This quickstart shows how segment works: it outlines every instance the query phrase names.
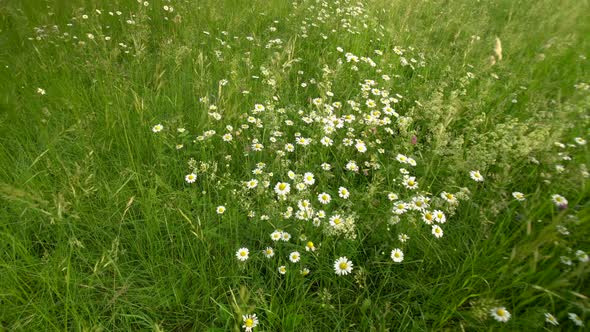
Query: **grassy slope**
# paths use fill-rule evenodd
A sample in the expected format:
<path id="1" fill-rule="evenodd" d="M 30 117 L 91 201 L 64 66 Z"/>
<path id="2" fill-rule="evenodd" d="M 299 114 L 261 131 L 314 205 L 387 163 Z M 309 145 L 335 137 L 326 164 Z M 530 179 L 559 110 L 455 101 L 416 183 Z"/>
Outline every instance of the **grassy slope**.
<path id="1" fill-rule="evenodd" d="M 562 222 L 566 214 L 557 214 L 546 197 L 557 191 L 567 196 L 571 206 L 579 205 L 581 220 L 571 241 L 588 252 L 587 234 L 588 184 L 574 175 L 546 186 L 539 179 L 543 168 L 518 160 L 505 160 L 513 168 L 497 171 L 501 181 L 489 185 L 457 213 L 443 245 L 421 240 L 412 245 L 422 257 L 410 255 L 402 271 L 379 265 L 380 241 L 350 248 L 361 259 L 375 258 L 376 263 L 367 263 L 365 280 L 336 279 L 330 266 L 333 257 L 325 257 L 310 282 L 293 273 L 282 279 L 272 275 L 277 267 L 257 259 L 242 271 L 232 255 L 245 236 L 251 244 L 269 235 L 266 231 L 239 226 L 245 217 L 240 211 L 229 211 L 220 224 L 210 211 L 222 201 L 230 206 L 232 194 L 208 182 L 200 195 L 182 182 L 187 159 L 210 160 L 209 151 L 174 152 L 148 130 L 153 124 L 163 121 L 183 125 L 195 134 L 206 128 L 206 114 L 198 105 L 198 97 L 216 92 L 219 79 L 228 78 L 231 82 L 220 104 L 235 114 L 270 96 L 262 85 L 247 78 L 260 74 L 237 61 L 248 50 L 255 65 L 271 65 L 272 54 L 263 47 L 236 46 L 225 51 L 225 62 L 214 62 L 213 50 L 220 48 L 201 32 L 265 35 L 269 24 L 276 18 L 287 42 L 305 14 L 289 20 L 289 5 L 282 1 L 224 2 L 216 4 L 177 4 L 183 22 L 175 25 L 161 22 L 161 4 L 155 2 L 146 10 L 153 19 L 131 28 L 112 20 L 110 34 L 141 50 L 137 57 L 125 56 L 108 47 L 83 48 L 27 41 L 35 26 L 58 24 L 63 30 L 73 13 L 91 13 L 90 2 L 60 1 L 53 4 L 48 17 L 45 2 L 1 3 L 2 21 L 0 83 L 0 165 L 1 221 L 0 326 L 13 330 L 150 329 L 158 325 L 166 330 L 203 329 L 214 327 L 226 331 L 239 323 L 238 312 L 255 310 L 262 318 L 261 330 L 337 330 L 457 328 L 492 329 L 499 326 L 478 319 L 468 301 L 480 298 L 500 299 L 513 312 L 512 329 L 543 325 L 539 312 L 588 309 L 587 299 L 569 292 L 587 293 L 587 266 L 562 274 L 557 260 L 544 257 L 558 254 L 560 249 L 549 246 L 559 235 L 535 225 Z M 397 89 L 409 100 L 418 100 L 432 109 L 451 104 L 457 109 L 447 133 L 455 140 L 462 132 L 491 130 L 509 116 L 526 120 L 545 111 L 547 122 L 572 122 L 554 134 L 565 141 L 588 134 L 588 121 L 573 121 L 588 107 L 572 86 L 588 80 L 588 65 L 578 57 L 589 52 L 588 1 L 504 1 L 486 2 L 464 1 L 369 1 L 372 15 L 389 33 L 383 37 L 370 34 L 323 41 L 317 35 L 292 41 L 296 56 L 305 59 L 299 67 L 309 74 L 320 73 L 322 63 L 333 63 L 336 45 L 360 54 L 396 46 L 414 46 L 425 53 L 428 65 L 417 77 L 404 77 Z M 450 181 L 459 186 L 468 184 L 458 172 L 487 164 L 486 160 L 473 157 L 479 145 L 495 138 L 483 136 L 462 146 L 466 156 L 459 158 L 453 151 L 424 158 L 433 183 Z M 450 92 L 462 90 L 460 79 L 469 71 L 485 78 L 467 88 L 464 96 L 452 100 Z M 502 39 L 505 59 L 493 67 L 487 65 L 496 35 Z M 296 104 L 316 95 L 299 94 L 287 84 L 280 90 L 285 101 Z M 524 208 L 504 197 L 514 189 L 532 194 Z M 426 113 L 415 128 L 427 141 L 433 126 Z M 120 1 L 103 10 L 137 11 L 136 3 Z M 379 210 L 358 208 L 369 217 L 379 217 Z M 590 158 L 585 149 L 575 159 L 589 164 Z M 343 95 L 357 88 L 343 83 L 338 87 Z M 333 295 L 326 304 L 319 296 L 325 288 Z M 443 96 L 440 103 L 431 102 L 437 88 Z M 46 97 L 35 94 L 37 86 L 47 89 Z M 468 121 L 485 112 L 482 122 Z M 583 105 L 570 112 L 566 104 Z M 244 175 L 250 170 L 234 169 L 233 173 Z M 252 91 L 249 95 L 240 95 L 240 88 Z M 495 72 L 501 80 L 486 78 Z M 482 38 L 472 44 L 472 34 Z M 242 160 L 250 166 L 255 160 Z"/>

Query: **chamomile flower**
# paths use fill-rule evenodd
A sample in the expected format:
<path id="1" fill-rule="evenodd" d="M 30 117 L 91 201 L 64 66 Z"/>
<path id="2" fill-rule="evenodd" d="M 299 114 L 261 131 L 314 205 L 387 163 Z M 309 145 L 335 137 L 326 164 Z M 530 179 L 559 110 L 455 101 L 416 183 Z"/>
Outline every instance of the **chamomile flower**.
<path id="1" fill-rule="evenodd" d="M 303 276 L 307 276 L 310 272 L 309 268 L 305 267 L 300 270 L 300 274 Z"/>
<path id="2" fill-rule="evenodd" d="M 329 224 L 333 227 L 340 227 L 343 223 L 344 219 L 338 214 L 334 215 L 329 219 Z"/>
<path id="3" fill-rule="evenodd" d="M 332 170 L 331 169 L 332 166 L 329 163 L 322 163 L 321 166 L 322 169 L 326 171 Z"/>
<path id="4" fill-rule="evenodd" d="M 429 225 L 433 224 L 435 217 L 431 211 L 426 211 L 422 213 L 422 219 L 425 223 Z"/>
<path id="5" fill-rule="evenodd" d="M 276 231 L 272 232 L 270 236 L 272 240 L 276 242 L 282 239 L 282 232 L 275 230 Z"/>
<path id="6" fill-rule="evenodd" d="M 566 198 L 558 194 L 555 194 L 551 196 L 552 200 L 557 207 L 562 208 L 567 207 L 568 202 Z"/>
<path id="7" fill-rule="evenodd" d="M 299 252 L 295 251 L 289 254 L 289 259 L 292 263 L 296 263 L 300 261 L 300 257 L 301 257 Z"/>
<path id="8" fill-rule="evenodd" d="M 278 269 L 278 272 L 283 275 L 286 274 L 287 271 L 286 266 L 282 265 L 284 266 L 280 266 Z"/>
<path id="9" fill-rule="evenodd" d="M 506 322 L 511 318 L 511 314 L 507 311 L 505 307 L 494 307 L 496 308 L 492 308 L 490 312 L 493 318 L 498 321 L 501 322 Z"/>
<path id="10" fill-rule="evenodd" d="M 407 242 L 410 238 L 407 234 L 403 233 L 399 234 L 398 237 L 399 241 L 403 243 Z"/>
<path id="11" fill-rule="evenodd" d="M 443 236 L 443 231 L 441 227 L 437 225 L 433 225 L 432 230 L 432 234 L 437 238 L 439 238 Z"/>
<path id="12" fill-rule="evenodd" d="M 577 137 L 573 140 L 578 144 L 580 145 L 584 145 L 588 142 L 586 140 L 581 137 Z"/>
<path id="13" fill-rule="evenodd" d="M 544 314 L 545 318 L 545 322 L 549 323 L 555 326 L 559 325 L 559 323 L 556 318 L 555 316 L 554 316 L 550 313 L 546 313 Z"/>
<path id="14" fill-rule="evenodd" d="M 285 182 L 278 182 L 275 186 L 274 190 L 277 195 L 283 196 L 287 195 L 290 191 L 290 184 Z"/>
<path id="15" fill-rule="evenodd" d="M 441 223 L 441 224 L 446 222 L 446 217 L 443 211 L 439 210 L 434 210 L 433 212 L 434 218 L 436 222 Z"/>
<path id="16" fill-rule="evenodd" d="M 479 182 L 483 182 L 484 179 L 479 170 L 474 170 L 476 171 L 470 171 L 470 176 L 474 181 Z"/>
<path id="17" fill-rule="evenodd" d="M 315 183 L 315 179 L 313 173 L 309 172 L 308 172 L 304 174 L 303 179 L 303 180 L 306 185 L 313 185 Z"/>
<path id="18" fill-rule="evenodd" d="M 191 173 L 185 176 L 185 181 L 188 183 L 194 183 L 196 181 L 197 177 L 197 175 L 193 173 Z"/>
<path id="19" fill-rule="evenodd" d="M 339 187 L 338 191 L 339 197 L 343 198 L 344 199 L 348 199 L 350 195 L 350 192 L 344 187 Z"/>
<path id="20" fill-rule="evenodd" d="M 291 235 L 287 232 L 281 232 L 281 238 L 284 242 L 288 242 L 291 238 Z"/>
<path id="21" fill-rule="evenodd" d="M 404 255 L 401 249 L 397 248 L 391 251 L 391 258 L 394 262 L 399 263 L 403 261 L 404 259 Z"/>
<path id="22" fill-rule="evenodd" d="M 440 194 L 440 197 L 446 201 L 451 204 L 455 204 L 457 203 L 457 199 L 455 195 L 451 193 L 448 193 L 444 191 Z"/>
<path id="23" fill-rule="evenodd" d="M 271 258 L 273 257 L 275 253 L 273 248 L 271 247 L 266 247 L 263 251 L 264 256 L 267 258 Z"/>
<path id="24" fill-rule="evenodd" d="M 245 332 L 252 332 L 253 328 L 254 328 L 258 325 L 259 321 L 256 315 L 257 314 L 247 314 L 249 315 L 244 315 L 242 316 L 243 322 L 243 326 L 242 326 L 245 330 Z"/>
<path id="25" fill-rule="evenodd" d="M 313 242 L 312 241 L 308 241 L 305 247 L 306 251 L 312 251 L 312 252 L 316 250 L 316 247 L 315 247 Z"/>
<path id="26" fill-rule="evenodd" d="M 160 124 L 157 124 L 152 127 L 152 131 L 155 133 L 157 133 L 163 130 L 164 127 Z"/>
<path id="27" fill-rule="evenodd" d="M 233 137 L 230 133 L 227 133 L 222 136 L 223 141 L 228 142 L 232 141 Z"/>
<path id="28" fill-rule="evenodd" d="M 325 205 L 331 202 L 331 196 L 328 194 L 324 192 L 318 195 L 318 199 L 320 203 Z"/>
<path id="29" fill-rule="evenodd" d="M 217 214 L 218 214 L 222 215 L 226 210 L 225 206 L 218 206 L 216 209 Z"/>
<path id="30" fill-rule="evenodd" d="M 587 263 L 590 259 L 588 255 L 588 254 L 581 250 L 577 250 L 575 253 L 576 258 L 581 262 L 583 263 Z"/>
<path id="31" fill-rule="evenodd" d="M 252 179 L 246 182 L 246 188 L 249 189 L 253 189 L 257 187 L 258 185 L 258 180 L 254 179 Z"/>
<path id="32" fill-rule="evenodd" d="M 353 263 L 350 261 L 345 257 L 340 257 L 335 261 L 334 265 L 335 273 L 338 275 L 347 275 L 352 272 L 353 267 Z"/>
<path id="33" fill-rule="evenodd" d="M 568 316 L 569 318 L 575 325 L 580 327 L 584 326 L 584 324 L 580 317 L 577 314 L 573 313 L 568 313 Z"/>
<path id="34" fill-rule="evenodd" d="M 406 176 L 403 181 L 404 186 L 409 189 L 417 189 L 418 187 L 418 183 L 415 179 L 415 177 Z"/>
<path id="35" fill-rule="evenodd" d="M 519 192 L 513 192 L 512 195 L 516 200 L 521 201 L 525 201 L 526 199 L 525 195 L 523 193 Z"/>
<path id="36" fill-rule="evenodd" d="M 399 197 L 397 194 L 393 193 L 389 193 L 388 196 L 387 196 L 390 201 L 394 201 L 400 198 Z"/>
<path id="37" fill-rule="evenodd" d="M 330 138 L 326 136 L 320 140 L 320 142 L 321 144 L 327 147 L 332 146 L 333 144 L 333 140 Z"/>
<path id="38" fill-rule="evenodd" d="M 408 210 L 408 206 L 407 203 L 400 201 L 399 201 L 394 204 L 392 211 L 392 212 L 397 215 L 400 215 L 404 213 Z"/>
<path id="39" fill-rule="evenodd" d="M 356 147 L 357 151 L 363 153 L 367 151 L 367 149 L 366 145 L 363 141 L 359 140 L 358 139 L 355 145 L 355 149 Z"/>
<path id="40" fill-rule="evenodd" d="M 249 257 L 249 250 L 246 248 L 241 248 L 236 252 L 236 256 L 238 260 L 242 261 L 246 261 Z"/>

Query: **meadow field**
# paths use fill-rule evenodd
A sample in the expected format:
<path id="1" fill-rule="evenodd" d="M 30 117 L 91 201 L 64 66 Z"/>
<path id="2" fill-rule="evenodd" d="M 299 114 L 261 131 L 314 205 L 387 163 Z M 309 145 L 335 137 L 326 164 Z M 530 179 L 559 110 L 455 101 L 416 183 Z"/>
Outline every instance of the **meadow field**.
<path id="1" fill-rule="evenodd" d="M 583 331 L 590 323 L 590 149 L 590 2 L 586 0 L 141 0 L 0 0 L 0 331 Z"/>

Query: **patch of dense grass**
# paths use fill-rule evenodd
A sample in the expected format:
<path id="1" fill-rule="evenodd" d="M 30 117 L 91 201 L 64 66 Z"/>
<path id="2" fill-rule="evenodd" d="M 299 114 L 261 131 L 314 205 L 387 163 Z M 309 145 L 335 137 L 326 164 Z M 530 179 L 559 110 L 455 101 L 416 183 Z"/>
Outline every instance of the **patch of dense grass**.
<path id="1" fill-rule="evenodd" d="M 587 1 L 314 1 L 103 2 L 76 1 L 29 1 L 0 3 L 0 303 L 0 327 L 7 330 L 203 330 L 214 331 L 241 330 L 245 314 L 257 314 L 259 331 L 482 330 L 574 329 L 588 318 L 589 187 L 587 170 L 590 96 L 588 63 L 590 24 Z M 351 274 L 338 275 L 333 263 L 341 256 L 352 261 Z M 491 311 L 502 307 L 511 315 L 507 323 L 494 320 Z M 426 212 L 442 211 L 446 220 L 427 221 Z M 394 247 L 403 250 L 403 262 L 394 262 L 390 256 Z M 272 232 L 291 235 L 289 241 L 272 242 Z M 235 256 L 239 248 L 249 248 L 249 258 L 242 262 Z M 291 186 L 284 198 L 274 188 L 284 182 Z M 409 210 L 396 215 L 395 206 L 402 201 Z M 546 312 L 556 316 L 558 328 L 546 321 Z M 484 176 L 480 183 L 469 176 L 476 169 Z M 299 263 L 288 260 L 294 251 L 301 253 Z M 262 251 L 271 246 L 275 256 L 267 259 Z M 398 153 L 413 159 L 417 165 L 399 160 Z M 320 203 L 322 192 L 331 195 L 330 203 Z M 444 192 L 455 195 L 457 202 L 444 200 Z M 407 176 L 413 176 L 419 187 L 412 189 Z M 436 238 L 432 223 L 445 231 Z M 568 200 L 567 204 L 554 201 L 557 194 Z M 195 183 L 185 181 L 188 174 L 196 174 Z M 513 193 L 522 192 L 526 199 L 519 202 Z M 338 191 L 340 186 L 350 191 L 350 198 Z M 255 188 L 247 189 L 249 180 L 257 180 Z M 426 202 L 431 207 L 419 208 L 416 201 Z"/>

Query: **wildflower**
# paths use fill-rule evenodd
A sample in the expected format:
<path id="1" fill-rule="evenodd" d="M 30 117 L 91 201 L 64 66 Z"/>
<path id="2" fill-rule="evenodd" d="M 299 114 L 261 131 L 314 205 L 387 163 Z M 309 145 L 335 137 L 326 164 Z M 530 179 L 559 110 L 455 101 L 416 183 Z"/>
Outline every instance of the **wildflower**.
<path id="1" fill-rule="evenodd" d="M 442 228 L 437 225 L 433 225 L 432 230 L 432 234 L 437 238 L 439 238 L 443 236 L 443 232 Z"/>
<path id="2" fill-rule="evenodd" d="M 295 263 L 299 262 L 300 258 L 300 253 L 296 251 L 289 253 L 289 260 L 294 263 Z"/>
<path id="3" fill-rule="evenodd" d="M 321 166 L 322 169 L 326 171 L 329 171 L 331 169 L 331 165 L 327 163 L 322 163 Z"/>
<path id="4" fill-rule="evenodd" d="M 564 197 L 558 194 L 555 194 L 551 196 L 552 200 L 557 207 L 560 208 L 566 208 L 568 203 L 567 199 Z"/>
<path id="5" fill-rule="evenodd" d="M 37 93 L 41 95 L 45 95 L 46 93 L 46 91 L 45 90 L 41 88 L 37 88 Z"/>
<path id="6" fill-rule="evenodd" d="M 494 319 L 500 322 L 506 322 L 511 318 L 511 314 L 507 311 L 505 307 L 496 307 L 491 310 L 491 314 Z"/>
<path id="7" fill-rule="evenodd" d="M 274 190 L 275 191 L 277 195 L 287 195 L 290 191 L 290 184 L 288 183 L 282 182 L 278 182 L 275 187 Z"/>
<path id="8" fill-rule="evenodd" d="M 331 196 L 328 194 L 324 192 L 318 195 L 318 199 L 320 203 L 325 205 L 326 204 L 330 203 L 331 199 Z"/>
<path id="9" fill-rule="evenodd" d="M 233 137 L 230 133 L 227 133 L 222 136 L 223 141 L 228 142 L 232 141 Z"/>
<path id="10" fill-rule="evenodd" d="M 441 199 L 442 198 L 449 203 L 453 204 L 457 203 L 457 199 L 456 196 L 450 193 L 443 191 L 440 195 Z"/>
<path id="11" fill-rule="evenodd" d="M 410 239 L 410 238 L 407 234 L 403 233 L 399 234 L 398 237 L 399 241 L 403 243 L 408 242 L 406 241 Z"/>
<path id="12" fill-rule="evenodd" d="M 350 197 L 350 193 L 347 188 L 341 187 L 340 187 L 338 191 L 340 197 L 344 199 L 348 199 L 349 195 Z"/>
<path id="13" fill-rule="evenodd" d="M 407 204 L 404 202 L 400 201 L 395 203 L 392 212 L 395 214 L 400 215 L 406 212 L 408 208 Z"/>
<path id="14" fill-rule="evenodd" d="M 290 240 L 291 236 L 288 232 L 282 232 L 281 235 L 281 237 L 284 242 L 288 242 Z"/>
<path id="15" fill-rule="evenodd" d="M 431 225 L 434 221 L 435 218 L 433 214 L 429 211 L 425 211 L 422 215 L 422 218 L 425 223 L 429 225 Z"/>
<path id="16" fill-rule="evenodd" d="M 409 189 L 417 189 L 418 187 L 418 183 L 419 182 L 415 181 L 415 177 L 406 177 L 403 182 L 404 186 Z"/>
<path id="17" fill-rule="evenodd" d="M 194 183 L 196 181 L 197 177 L 197 175 L 193 173 L 191 173 L 185 176 L 185 181 L 188 183 Z"/>
<path id="18" fill-rule="evenodd" d="M 470 171 L 470 176 L 474 181 L 479 182 L 483 182 L 484 179 L 480 172 L 477 170 L 475 171 Z"/>
<path id="19" fill-rule="evenodd" d="M 433 212 L 435 221 L 436 221 L 441 224 L 446 222 L 446 218 L 445 213 L 439 210 L 434 210 Z"/>
<path id="20" fill-rule="evenodd" d="M 401 249 L 397 248 L 391 251 L 391 258 L 394 262 L 399 263 L 403 261 L 404 259 L 404 255 Z"/>
<path id="21" fill-rule="evenodd" d="M 241 261 L 246 261 L 249 257 L 249 250 L 246 248 L 240 248 L 236 253 L 236 257 Z"/>
<path id="22" fill-rule="evenodd" d="M 359 168 L 355 161 L 349 161 L 346 165 L 346 169 L 350 171 L 357 172 L 358 172 Z"/>
<path id="23" fill-rule="evenodd" d="M 359 140 L 356 141 L 355 147 L 359 152 L 363 153 L 367 151 L 367 148 L 364 142 Z"/>
<path id="24" fill-rule="evenodd" d="M 589 261 L 589 256 L 585 252 L 581 250 L 577 250 L 575 253 L 576 258 L 580 261 L 580 262 L 585 263 Z"/>
<path id="25" fill-rule="evenodd" d="M 389 193 L 388 196 L 387 196 L 390 201 L 393 201 L 398 199 L 400 197 L 397 194 L 393 193 Z"/>
<path id="26" fill-rule="evenodd" d="M 254 329 L 253 328 L 257 326 L 259 322 L 257 317 L 256 314 L 249 314 L 247 315 L 243 315 L 243 317 L 242 318 L 244 323 L 242 327 L 244 328 L 246 332 L 250 332 Z"/>
<path id="27" fill-rule="evenodd" d="M 256 188 L 258 184 L 258 180 L 254 179 L 252 179 L 246 182 L 246 186 L 248 189 L 252 189 Z"/>
<path id="28" fill-rule="evenodd" d="M 401 163 L 407 163 L 407 157 L 405 155 L 399 154 L 396 156 L 396 160 Z"/>
<path id="29" fill-rule="evenodd" d="M 164 127 L 160 124 L 156 124 L 158 125 L 153 126 L 152 131 L 155 133 L 157 133 L 163 130 Z"/>
<path id="30" fill-rule="evenodd" d="M 313 185 L 315 183 L 315 179 L 313 173 L 308 172 L 304 174 L 303 179 L 304 183 L 308 185 Z"/>
<path id="31" fill-rule="evenodd" d="M 343 220 L 341 216 L 337 214 L 330 217 L 329 222 L 329 224 L 333 227 L 338 227 L 342 224 Z"/>
<path id="32" fill-rule="evenodd" d="M 512 195 L 515 199 L 519 201 L 523 201 L 526 200 L 525 195 L 523 193 L 519 192 L 513 192 Z"/>
<path id="33" fill-rule="evenodd" d="M 350 273 L 351 273 L 354 264 L 345 257 L 340 257 L 335 261 L 334 265 L 335 273 L 338 275 L 346 275 Z"/>
<path id="34" fill-rule="evenodd" d="M 555 326 L 559 325 L 559 323 L 555 317 L 550 313 L 545 313 L 544 316 L 545 316 L 545 320 L 546 322 L 551 324 Z"/>
<path id="35" fill-rule="evenodd" d="M 275 230 L 270 236 L 272 240 L 276 242 L 277 241 L 279 241 L 282 237 L 282 232 L 281 232 L 277 230 Z"/>
<path id="36" fill-rule="evenodd" d="M 274 249 L 271 247 L 266 247 L 263 251 L 264 256 L 267 258 L 272 258 L 274 255 Z"/>
<path id="37" fill-rule="evenodd" d="M 577 144 L 581 145 L 585 145 L 587 142 L 586 140 L 580 137 L 576 137 L 574 140 Z"/>
<path id="38" fill-rule="evenodd" d="M 224 213 L 226 210 L 225 206 L 218 206 L 216 209 L 217 214 L 221 214 L 220 215 Z"/>
<path id="39" fill-rule="evenodd" d="M 328 147 L 333 145 L 333 140 L 331 138 L 324 136 L 326 137 L 323 137 L 320 141 L 321 144 Z"/>
<path id="40" fill-rule="evenodd" d="M 310 270 L 306 267 L 304 267 L 304 268 L 300 270 L 300 274 L 303 276 L 307 276 L 310 272 Z"/>
<path id="41" fill-rule="evenodd" d="M 286 274 L 287 270 L 286 271 L 286 266 L 282 265 L 284 266 L 280 266 L 278 269 L 279 273 L 283 275 Z"/>
<path id="42" fill-rule="evenodd" d="M 305 246 L 306 251 L 315 251 L 316 249 L 316 247 L 315 247 L 313 242 L 309 241 L 308 243 L 307 241 L 306 248 Z"/>
<path id="43" fill-rule="evenodd" d="M 568 313 L 568 316 L 571 321 L 572 319 L 572 321 L 575 325 L 580 327 L 584 326 L 584 324 L 583 322 L 577 314 L 573 313 Z"/>

